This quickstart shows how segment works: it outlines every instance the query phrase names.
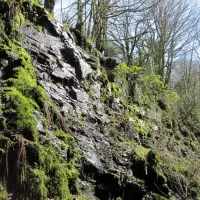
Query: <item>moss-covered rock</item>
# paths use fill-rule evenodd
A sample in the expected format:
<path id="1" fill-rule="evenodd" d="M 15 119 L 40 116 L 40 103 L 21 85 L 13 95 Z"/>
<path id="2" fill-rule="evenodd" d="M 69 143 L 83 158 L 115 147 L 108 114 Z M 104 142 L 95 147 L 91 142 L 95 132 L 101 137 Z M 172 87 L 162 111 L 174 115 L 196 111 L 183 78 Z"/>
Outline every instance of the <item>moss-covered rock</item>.
<path id="1" fill-rule="evenodd" d="M 166 87 L 157 75 L 147 72 L 142 67 L 121 65 L 110 59 L 101 59 L 102 67 L 94 57 L 99 54 L 92 46 L 92 42 L 81 36 L 79 32 L 74 31 L 78 43 L 85 47 L 93 56 L 88 54 L 76 46 L 70 32 L 66 33 L 61 25 L 53 22 L 48 15 L 36 1 L 0 1 L 0 61 L 1 65 L 0 132 L 0 170 L 0 193 L 0 199 L 6 199 L 10 196 L 17 200 L 26 199 L 61 199 L 66 200 L 79 199 L 96 199 L 105 200 L 109 199 L 138 200 L 146 198 L 157 199 L 169 199 L 174 197 L 186 199 L 199 199 L 199 193 L 199 143 L 191 127 L 187 127 L 180 122 L 172 109 L 173 102 L 177 100 L 177 96 Z M 80 59 L 82 62 L 81 71 L 92 69 L 85 76 L 80 78 Z M 81 158 L 75 146 L 78 147 L 83 156 Z M 15 7 L 10 5 L 15 2 Z M 65 51 L 66 47 L 70 51 Z"/>
<path id="2" fill-rule="evenodd" d="M 66 133 L 60 112 L 47 96 L 45 91 L 37 82 L 35 71 L 32 64 L 31 58 L 18 40 L 20 33 L 19 29 L 25 22 L 25 18 L 20 9 L 11 20 L 10 32 L 5 33 L 5 29 L 8 24 L 4 26 L 5 23 L 1 20 L 0 45 L 0 51 L 4 53 L 8 59 L 12 61 L 10 66 L 9 73 L 4 76 L 8 78 L 4 82 L 4 86 L 1 97 L 1 101 L 5 106 L 1 109 L 2 118 L 0 140 L 0 148 L 1 152 L 0 161 L 0 167 L 5 169 L 0 174 L 1 181 L 5 176 L 8 180 L 12 179 L 13 183 L 17 184 L 16 186 L 12 185 L 10 181 L 2 182 L 6 185 L 0 189 L 0 199 L 7 199 L 7 191 L 12 192 L 15 199 L 45 199 L 50 198 L 68 200 L 73 198 L 73 194 L 78 194 L 78 173 L 75 167 L 75 160 L 78 154 L 75 148 L 73 137 Z M 46 119 L 47 125 L 47 129 L 50 127 L 55 114 L 60 126 L 64 131 L 58 128 L 55 128 L 54 136 L 61 145 L 56 148 L 52 145 L 53 141 L 49 135 L 41 136 L 37 129 L 37 122 L 34 115 L 36 109 L 44 119 L 49 116 L 47 112 L 53 112 L 53 119 Z M 67 153 L 67 161 L 62 157 L 60 153 L 64 149 Z M 41 137 L 45 138 L 51 142 L 47 144 L 42 144 Z M 24 2 L 18 2 L 18 6 L 23 7 Z M 30 6 L 34 6 L 35 2 L 32 2 Z M 3 2 L 5 5 L 10 3 Z M 15 171 L 16 175 L 12 175 Z M 16 150 L 12 151 L 14 147 Z M 13 39 L 14 36 L 17 40 Z"/>

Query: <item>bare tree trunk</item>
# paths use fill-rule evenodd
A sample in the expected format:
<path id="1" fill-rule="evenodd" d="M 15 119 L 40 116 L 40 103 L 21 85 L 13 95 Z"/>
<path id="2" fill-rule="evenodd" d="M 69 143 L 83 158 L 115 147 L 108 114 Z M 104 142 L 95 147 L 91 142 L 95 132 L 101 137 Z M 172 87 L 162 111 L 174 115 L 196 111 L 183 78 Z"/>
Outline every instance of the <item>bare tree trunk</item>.
<path id="1" fill-rule="evenodd" d="M 55 0 L 45 0 L 44 4 L 44 8 L 45 8 L 51 13 L 53 13 L 55 4 Z"/>
<path id="2" fill-rule="evenodd" d="M 77 3 L 77 8 L 78 6 L 77 11 L 78 9 L 77 15 L 78 19 L 77 20 L 76 28 L 80 33 L 82 36 L 83 34 L 84 25 L 83 20 L 83 6 L 82 8 L 83 5 L 81 0 L 78 0 Z"/>

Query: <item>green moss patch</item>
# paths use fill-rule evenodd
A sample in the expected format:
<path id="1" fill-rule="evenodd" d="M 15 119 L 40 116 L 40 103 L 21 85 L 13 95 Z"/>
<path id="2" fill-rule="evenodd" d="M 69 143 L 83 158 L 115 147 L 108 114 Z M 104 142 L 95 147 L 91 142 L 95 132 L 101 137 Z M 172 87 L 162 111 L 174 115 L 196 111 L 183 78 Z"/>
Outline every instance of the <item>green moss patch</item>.
<path id="1" fill-rule="evenodd" d="M 58 200 L 60 199 L 67 200 L 71 200 L 73 196 L 72 194 L 78 194 L 78 186 L 77 182 L 78 178 L 78 173 L 74 165 L 74 161 L 77 156 L 77 152 L 74 147 L 74 141 L 72 137 L 58 129 L 57 130 L 57 137 L 63 141 L 68 148 L 68 156 L 67 161 L 62 157 L 57 150 L 50 145 L 29 144 L 29 153 L 35 161 L 33 166 L 29 167 L 27 171 L 26 169 L 25 181 L 24 181 L 28 191 L 30 190 L 32 194 L 27 193 L 27 196 L 33 199 L 44 199 L 48 197 L 51 197 Z M 36 177 L 40 176 L 40 178 Z"/>
<path id="2" fill-rule="evenodd" d="M 8 119 L 10 119 L 10 123 L 8 124 L 8 128 L 13 129 L 20 134 L 23 134 L 25 138 L 32 140 L 37 140 L 38 135 L 37 134 L 36 123 L 34 118 L 33 115 L 34 106 L 37 105 L 32 99 L 29 99 L 22 95 L 16 88 L 12 87 L 6 90 L 6 92 L 5 97 L 7 102 L 8 100 L 9 104 L 9 109 L 5 110 L 4 112 Z"/>
<path id="3" fill-rule="evenodd" d="M 7 200 L 8 198 L 8 194 L 6 188 L 1 185 L 0 186 L 1 186 L 0 193 L 0 199 L 3 200 Z"/>

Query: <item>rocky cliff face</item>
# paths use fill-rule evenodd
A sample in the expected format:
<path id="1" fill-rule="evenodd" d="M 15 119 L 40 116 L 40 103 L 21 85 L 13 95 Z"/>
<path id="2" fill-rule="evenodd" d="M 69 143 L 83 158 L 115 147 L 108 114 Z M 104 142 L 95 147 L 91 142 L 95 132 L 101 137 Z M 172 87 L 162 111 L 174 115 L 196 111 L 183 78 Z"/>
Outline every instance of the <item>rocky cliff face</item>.
<path id="1" fill-rule="evenodd" d="M 69 31 L 68 27 L 49 19 L 48 14 L 37 3 L 23 2 L 9 2 L 0 1 L 0 71 L 1 93 L 0 142 L 0 199 L 60 199 L 116 200 L 189 199 L 199 199 L 199 156 L 198 140 L 193 132 L 181 124 L 173 115 L 171 104 L 175 95 L 169 92 L 158 78 L 151 74 L 145 74 L 141 68 L 137 67 L 130 68 L 124 65 L 117 65 L 113 60 L 95 57 L 93 52 L 88 52 L 77 45 L 77 37 Z"/>

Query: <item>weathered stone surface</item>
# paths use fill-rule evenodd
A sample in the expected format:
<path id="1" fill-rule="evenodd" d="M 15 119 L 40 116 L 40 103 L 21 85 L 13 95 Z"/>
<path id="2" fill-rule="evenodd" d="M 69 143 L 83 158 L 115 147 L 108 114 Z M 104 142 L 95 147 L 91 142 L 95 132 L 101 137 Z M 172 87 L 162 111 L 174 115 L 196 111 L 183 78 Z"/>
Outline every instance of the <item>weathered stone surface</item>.
<path id="1" fill-rule="evenodd" d="M 79 69 L 81 73 L 81 78 L 86 78 L 87 75 L 93 72 L 93 71 L 89 65 L 82 59 L 80 59 L 79 62 Z"/>
<path id="2" fill-rule="evenodd" d="M 77 45 L 73 37 L 68 28 L 64 31 L 63 25 L 55 22 L 49 19 L 46 12 L 41 9 L 37 12 L 42 16 L 36 20 L 38 25 L 42 26 L 42 29 L 26 23 L 21 30 L 23 37 L 23 46 L 27 51 L 31 57 L 33 65 L 37 75 L 37 81 L 45 90 L 54 105 L 59 109 L 59 113 L 68 129 L 75 139 L 77 148 L 82 156 L 77 162 L 77 166 L 80 171 L 80 179 L 81 190 L 88 200 L 115 200 L 119 197 L 124 200 L 154 200 L 149 191 L 167 195 L 169 191 L 164 185 L 165 184 L 164 175 L 156 172 L 157 167 L 155 162 L 151 167 L 153 159 L 156 155 L 151 156 L 155 146 L 154 141 L 148 135 L 150 131 L 157 133 L 160 128 L 158 124 L 161 122 L 162 114 L 158 108 L 146 108 L 138 103 L 137 105 L 133 104 L 131 108 L 123 104 L 121 98 L 112 96 L 112 88 L 108 81 L 114 81 L 114 77 L 110 76 L 107 80 L 102 80 L 101 68 L 99 65 L 99 60 L 91 56 Z M 68 152 L 68 147 L 62 147 L 62 141 L 55 137 L 56 128 L 53 121 L 50 127 L 44 127 L 41 114 L 35 110 L 34 116 L 42 144 L 48 143 L 59 152 L 62 157 L 67 160 Z M 13 65 L 6 57 L 0 55 L 0 80 L 11 73 L 5 70 L 8 66 Z M 127 95 L 134 93 L 135 101 L 139 102 L 142 97 L 142 91 L 138 84 L 133 92 L 134 85 L 128 84 L 131 88 L 127 88 Z M 108 59 L 102 59 L 101 64 L 109 71 L 113 69 L 117 64 L 116 60 Z M 104 95 L 109 97 L 107 105 L 102 99 L 102 89 L 105 89 Z M 152 126 L 148 126 L 148 119 L 155 121 Z M 45 133 L 49 135 L 50 140 L 46 141 Z M 180 149 L 181 153 L 186 155 L 186 150 Z M 129 79 L 130 82 L 136 79 L 134 76 Z M 127 113 L 132 115 L 134 114 L 136 118 L 126 115 Z M 162 191 L 157 188 L 154 183 L 158 184 Z M 158 135 L 155 140 L 158 140 L 161 136 Z M 123 82 L 118 81 L 122 87 Z M 4 132 L 6 130 L 1 127 Z"/>
<path id="3" fill-rule="evenodd" d="M 120 110 L 122 107 L 120 103 L 120 98 L 113 98 L 111 106 L 113 110 L 120 111 Z"/>
<path id="4" fill-rule="evenodd" d="M 92 86 L 93 96 L 97 98 L 98 100 L 100 97 L 100 93 L 101 95 L 100 91 L 101 87 L 100 83 L 97 82 L 93 85 Z"/>

